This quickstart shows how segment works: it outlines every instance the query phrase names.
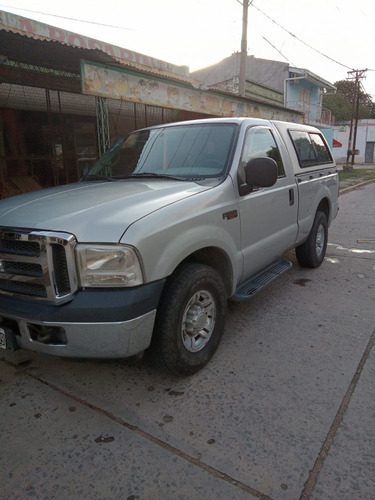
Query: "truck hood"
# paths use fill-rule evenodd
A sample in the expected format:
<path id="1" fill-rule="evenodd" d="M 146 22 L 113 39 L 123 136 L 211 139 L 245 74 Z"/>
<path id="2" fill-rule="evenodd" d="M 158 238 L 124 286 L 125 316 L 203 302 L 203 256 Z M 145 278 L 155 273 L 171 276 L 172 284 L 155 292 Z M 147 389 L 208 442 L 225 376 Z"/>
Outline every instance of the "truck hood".
<path id="1" fill-rule="evenodd" d="M 174 203 L 184 198 L 192 196 L 208 189 L 193 182 L 175 181 L 171 180 L 133 181 L 128 180 L 113 182 L 84 182 L 32 192 L 6 199 L 0 201 L 0 226 L 59 231 L 74 234 L 79 242 L 118 242 L 125 231 L 134 222 L 163 207 Z"/>

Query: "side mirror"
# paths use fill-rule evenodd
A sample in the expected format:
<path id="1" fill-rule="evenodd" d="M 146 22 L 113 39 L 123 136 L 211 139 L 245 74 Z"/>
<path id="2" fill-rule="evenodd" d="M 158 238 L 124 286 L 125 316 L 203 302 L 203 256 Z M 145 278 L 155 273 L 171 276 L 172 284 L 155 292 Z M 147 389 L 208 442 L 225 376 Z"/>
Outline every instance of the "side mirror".
<path id="1" fill-rule="evenodd" d="M 271 187 L 276 183 L 278 175 L 278 169 L 276 161 L 271 158 L 267 157 L 258 157 L 250 160 L 245 167 L 246 182 L 249 188 L 253 188 L 254 186 L 259 187 Z"/>

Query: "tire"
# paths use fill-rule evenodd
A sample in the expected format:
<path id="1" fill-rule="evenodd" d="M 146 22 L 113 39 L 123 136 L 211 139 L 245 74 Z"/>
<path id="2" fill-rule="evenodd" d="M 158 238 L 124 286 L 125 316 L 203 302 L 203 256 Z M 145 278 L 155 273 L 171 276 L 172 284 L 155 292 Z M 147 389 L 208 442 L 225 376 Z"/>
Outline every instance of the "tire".
<path id="1" fill-rule="evenodd" d="M 303 267 L 316 268 L 323 262 L 326 252 L 328 237 L 328 224 L 326 215 L 320 211 L 317 210 L 312 228 L 306 241 L 295 249 L 298 263 Z"/>
<path id="2" fill-rule="evenodd" d="M 200 370 L 213 356 L 220 342 L 224 330 L 227 305 L 227 301 L 224 284 L 219 274 L 211 267 L 200 264 L 191 263 L 182 266 L 170 279 L 166 286 L 157 312 L 150 354 L 154 365 L 180 375 L 191 375 Z"/>

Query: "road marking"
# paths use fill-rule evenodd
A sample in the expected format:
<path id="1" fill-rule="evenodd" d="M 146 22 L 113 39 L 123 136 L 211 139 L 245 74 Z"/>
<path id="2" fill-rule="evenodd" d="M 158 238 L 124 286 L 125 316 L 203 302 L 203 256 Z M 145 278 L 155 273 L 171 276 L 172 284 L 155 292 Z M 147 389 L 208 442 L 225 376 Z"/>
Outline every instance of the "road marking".
<path id="1" fill-rule="evenodd" d="M 336 250 L 340 250 L 345 251 L 350 253 L 361 254 L 375 254 L 375 250 L 360 249 L 350 248 L 346 248 L 340 245 L 332 243 L 328 243 L 329 246 L 331 246 L 335 247 Z"/>

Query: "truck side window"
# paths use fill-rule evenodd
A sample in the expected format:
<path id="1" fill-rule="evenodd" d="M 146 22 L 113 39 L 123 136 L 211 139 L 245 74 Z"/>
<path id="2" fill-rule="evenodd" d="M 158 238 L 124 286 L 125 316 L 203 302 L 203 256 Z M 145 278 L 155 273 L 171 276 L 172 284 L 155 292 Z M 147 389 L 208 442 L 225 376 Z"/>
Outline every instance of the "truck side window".
<path id="1" fill-rule="evenodd" d="M 293 130 L 289 131 L 301 168 L 327 163 L 331 163 L 333 160 L 326 144 L 322 136 L 318 133 Z"/>
<path id="2" fill-rule="evenodd" d="M 274 159 L 278 166 L 278 178 L 286 176 L 280 153 L 277 145 L 271 130 L 265 127 L 253 127 L 248 129 L 244 142 L 244 145 L 240 162 L 239 171 L 239 178 L 241 183 L 245 182 L 245 178 L 244 167 L 251 159 L 259 157 L 268 157 Z"/>

